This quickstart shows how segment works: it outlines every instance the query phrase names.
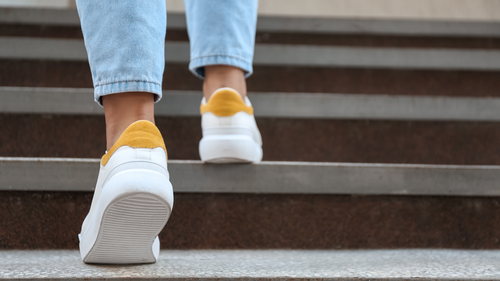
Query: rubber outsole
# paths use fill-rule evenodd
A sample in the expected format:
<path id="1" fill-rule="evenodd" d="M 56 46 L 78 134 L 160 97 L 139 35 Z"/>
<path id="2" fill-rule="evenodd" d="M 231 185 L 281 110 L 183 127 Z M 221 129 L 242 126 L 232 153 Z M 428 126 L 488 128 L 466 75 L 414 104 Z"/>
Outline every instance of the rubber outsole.
<path id="1" fill-rule="evenodd" d="M 216 158 L 204 161 L 205 163 L 216 164 L 228 164 L 232 163 L 237 164 L 239 163 L 244 164 L 248 164 L 253 162 L 245 159 L 234 158 L 228 157 L 222 157 L 220 158 Z"/>
<path id="2" fill-rule="evenodd" d="M 260 145 L 255 142 L 252 138 L 245 135 L 213 135 L 203 137 L 199 144 L 199 151 L 201 160 L 206 163 L 215 163 L 219 164 L 232 163 L 259 163 L 262 159 L 262 149 Z"/>
<path id="3" fill-rule="evenodd" d="M 97 238 L 92 248 L 83 260 L 87 263 L 110 264 L 120 264 L 153 263 L 157 261 L 153 252 L 153 244 L 156 238 L 167 222 L 171 212 L 169 204 L 159 197 L 153 194 L 142 192 L 124 194 L 115 199 L 108 205 L 103 214 Z"/>

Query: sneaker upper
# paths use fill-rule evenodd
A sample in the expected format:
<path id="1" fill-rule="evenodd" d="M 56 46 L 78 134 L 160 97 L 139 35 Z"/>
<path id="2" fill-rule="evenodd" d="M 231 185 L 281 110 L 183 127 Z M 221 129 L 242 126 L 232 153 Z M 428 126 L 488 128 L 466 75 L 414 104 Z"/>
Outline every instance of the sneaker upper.
<path id="1" fill-rule="evenodd" d="M 149 121 L 141 120 L 133 123 L 124 131 L 110 150 L 101 158 L 100 169 L 94 194 L 90 210 L 82 225 L 81 234 L 86 231 L 95 212 L 96 205 L 99 200 L 102 190 L 110 179 L 121 172 L 132 169 L 143 169 L 163 174 L 168 182 L 169 178 L 169 174 L 167 168 L 167 155 L 165 145 L 161 134 L 155 125 Z"/>
<path id="2" fill-rule="evenodd" d="M 232 133 L 241 128 L 242 134 L 249 132 L 256 143 L 261 146 L 262 144 L 262 139 L 254 118 L 252 105 L 248 97 L 242 98 L 240 94 L 235 90 L 230 88 L 222 88 L 215 91 L 208 101 L 203 97 L 200 107 L 200 111 L 202 118 L 202 128 L 203 136 L 220 134 L 224 134 L 226 130 L 230 129 Z"/>

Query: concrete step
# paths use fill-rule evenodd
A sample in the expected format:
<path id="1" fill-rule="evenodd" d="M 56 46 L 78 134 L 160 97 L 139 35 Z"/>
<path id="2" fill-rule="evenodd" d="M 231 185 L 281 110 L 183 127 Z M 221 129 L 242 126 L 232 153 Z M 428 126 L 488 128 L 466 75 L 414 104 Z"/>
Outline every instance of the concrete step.
<path id="1" fill-rule="evenodd" d="M 163 247 L 174 249 L 388 249 L 403 248 L 500 249 L 500 212 L 498 178 L 500 167 L 417 165 L 350 164 L 330 163 L 279 163 L 267 162 L 257 165 L 203 165 L 198 161 L 170 161 L 169 170 L 176 195 L 174 212 L 167 226 L 160 234 Z M 77 234 L 90 205 L 98 168 L 98 159 L 44 159 L 2 158 L 0 162 L 0 231 L 0 249 L 75 249 L 78 244 Z"/>
<path id="2" fill-rule="evenodd" d="M 497 23 L 339 19 L 260 18 L 258 25 L 255 74 L 247 81 L 264 139 L 264 160 L 338 162 L 467 164 L 476 166 L 280 162 L 270 162 L 249 166 L 208 166 L 196 161 L 170 161 L 170 170 L 176 193 L 176 207 L 168 226 L 160 235 L 163 247 L 174 249 L 370 249 L 421 248 L 500 249 L 498 165 L 500 161 L 497 141 L 500 137 L 497 108 L 500 83 L 500 35 Z M 82 42 L 78 18 L 74 10 L 0 9 L 0 86 L 54 87 L 58 89 L 0 88 L 0 156 L 100 157 L 104 149 L 104 125 L 101 109 L 92 102 L 90 72 Z M 76 235 L 90 204 L 98 163 L 97 159 L 32 158 L 0 158 L 0 225 L 0 249 L 76 249 L 78 241 Z M 157 125 L 163 133 L 171 159 L 198 159 L 197 145 L 201 136 L 198 112 L 201 83 L 187 71 L 188 46 L 184 16 L 170 14 L 167 38 L 167 59 L 164 77 L 165 100 L 157 105 Z M 416 275 L 423 278 L 445 278 L 435 275 Z M 335 278 L 367 277 L 331 275 Z M 394 278 L 416 277 L 411 274 Z"/>
<path id="3" fill-rule="evenodd" d="M 500 121 L 500 99 L 496 97 L 445 97 L 377 95 L 351 94 L 288 93 L 273 93 L 249 92 L 257 117 L 300 118 L 394 120 L 469 121 Z M 71 88 L 56 88 L 0 87 L 0 113 L 66 114 L 102 115 L 104 110 L 93 101 L 93 89 Z M 165 90 L 163 94 L 163 98 L 155 107 L 155 115 L 160 116 L 199 116 L 199 107 L 201 91 L 181 91 Z"/>
<path id="4" fill-rule="evenodd" d="M 166 227 L 159 235 L 163 248 L 172 249 L 398 249 L 402 248 L 455 249 L 500 249 L 500 206 L 498 197 L 378 195 L 236 193 L 176 192 L 174 210 Z M 89 210 L 93 192 L 49 191 L 0 191 L 0 249 L 78 249 L 78 236 L 82 223 Z M 172 172 L 172 179 L 177 176 Z"/>
<path id="5" fill-rule="evenodd" d="M 176 192 L 229 193 L 309 194 L 345 194 L 368 195 L 440 195 L 463 196 L 500 196 L 500 166 L 421 165 L 384 164 L 330 163 L 294 162 L 265 162 L 255 165 L 205 165 L 198 161 L 169 160 L 169 170 L 172 175 L 172 183 Z M 99 168 L 99 159 L 43 158 L 12 158 L 0 157 L 0 190 L 21 191 L 93 191 Z"/>
<path id="6" fill-rule="evenodd" d="M 253 64 L 258 65 L 269 65 L 313 67 L 343 67 L 366 68 L 405 69 L 454 70 L 500 71 L 500 51 L 494 50 L 476 50 L 443 49 L 399 48 L 324 46 L 298 45 L 264 44 L 256 44 Z M 61 39 L 6 37 L 0 37 L 0 58 L 7 59 L 32 59 L 86 61 L 87 55 L 83 40 L 73 39 Z M 165 42 L 165 61 L 169 63 L 189 63 L 189 43 L 179 42 Z"/>
<path id="7" fill-rule="evenodd" d="M 499 67 L 497 51 L 500 47 L 500 35 L 497 22 L 451 21 L 443 21 L 343 18 L 304 18 L 260 16 L 258 21 L 254 65 L 279 65 L 302 66 L 391 68 L 402 69 L 456 69 L 498 71 Z M 0 8 L 0 38 L 1 42 L 0 57 L 5 58 L 79 60 L 87 60 L 85 49 L 82 42 L 79 27 L 79 18 L 75 10 L 33 9 Z M 181 14 L 169 14 L 167 18 L 169 31 L 167 33 L 166 62 L 185 62 L 189 60 L 189 43 L 176 41 L 187 41 L 185 16 Z"/>
<path id="8" fill-rule="evenodd" d="M 261 92 L 306 92 L 405 95 L 486 96 L 497 96 L 500 82 L 496 52 L 500 47 L 500 39 L 496 22 L 425 21 L 357 19 L 342 18 L 322 19 L 271 17 L 259 17 L 255 66 L 255 73 L 248 81 L 249 90 Z M 0 32 L 5 59 L 0 59 L 0 86 L 93 87 L 81 38 L 78 16 L 75 10 L 31 9 L 4 9 L 0 10 Z M 185 17 L 179 14 L 168 14 L 169 28 L 167 35 L 167 65 L 164 78 L 166 90 L 200 90 L 200 82 L 187 71 L 188 50 Z M 51 52 L 53 43 L 59 45 L 58 52 Z M 30 50 L 29 42 L 36 42 L 35 50 Z M 9 49 L 9 43 L 18 46 Z M 11 55 L 20 57 L 13 60 Z M 45 57 L 50 60 L 38 60 Z"/>
<path id="9" fill-rule="evenodd" d="M 249 92 L 281 92 L 366 94 L 389 95 L 478 97 L 499 97 L 500 92 L 495 89 L 500 88 L 500 71 L 456 71 L 381 69 L 347 68 L 255 66 L 254 73 L 247 81 Z M 0 59 L 0 86 L 93 88 L 90 70 L 87 62 L 68 61 Z M 185 63 L 176 64 L 168 63 L 165 67 L 163 89 L 168 90 L 183 90 L 200 91 L 203 82 L 190 73 Z"/>
<path id="10" fill-rule="evenodd" d="M 0 278 L 7 281 L 14 280 L 57 280 L 61 279 L 82 280 L 156 280 L 367 280 L 470 280 L 500 280 L 500 271 L 497 266 L 500 255 L 499 251 L 416 250 L 344 251 L 289 251 L 285 250 L 273 251 L 207 251 L 161 251 L 159 262 L 149 265 L 125 266 L 92 266 L 84 264 L 76 251 L 0 251 L 0 262 L 4 265 L 0 269 Z"/>
<path id="11" fill-rule="evenodd" d="M 344 162 L 367 163 L 436 164 L 467 165 L 500 165 L 500 153 L 497 140 L 500 139 L 500 122 L 452 121 L 416 121 L 327 119 L 305 118 L 270 118 L 258 117 L 257 122 L 263 137 L 264 161 Z M 0 114 L 0 156 L 9 157 L 47 157 L 100 158 L 105 153 L 105 124 L 103 115 L 7 114 Z M 201 135 L 200 117 L 178 116 L 156 116 L 156 123 L 164 138 L 171 159 L 184 160 L 199 160 L 198 145 Z"/>

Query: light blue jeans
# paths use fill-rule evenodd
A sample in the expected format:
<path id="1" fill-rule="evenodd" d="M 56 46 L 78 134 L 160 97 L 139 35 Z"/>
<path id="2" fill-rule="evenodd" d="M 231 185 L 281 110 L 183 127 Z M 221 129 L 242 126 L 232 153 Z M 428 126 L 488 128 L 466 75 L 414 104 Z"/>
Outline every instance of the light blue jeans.
<path id="1" fill-rule="evenodd" d="M 101 104 L 100 96 L 124 92 L 149 92 L 156 95 L 156 101 L 161 100 L 163 71 L 165 65 L 164 50 L 166 27 L 166 11 L 165 0 L 76 0 L 95 90 L 95 101 Z M 185 0 L 187 24 L 190 41 L 190 71 L 199 78 L 204 79 L 204 65 L 229 65 L 243 69 L 247 78 L 251 74 L 257 16 L 258 0 Z"/>

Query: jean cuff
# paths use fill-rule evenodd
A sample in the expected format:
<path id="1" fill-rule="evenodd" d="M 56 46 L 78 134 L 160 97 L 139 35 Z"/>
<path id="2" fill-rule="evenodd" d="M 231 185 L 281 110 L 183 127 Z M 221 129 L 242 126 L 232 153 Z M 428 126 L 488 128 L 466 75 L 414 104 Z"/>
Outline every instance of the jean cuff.
<path id="1" fill-rule="evenodd" d="M 245 74 L 245 78 L 248 78 L 253 72 L 252 61 L 243 59 L 238 57 L 226 55 L 213 55 L 209 56 L 204 56 L 198 57 L 191 59 L 189 66 L 189 70 L 197 77 L 201 79 L 205 79 L 205 66 L 210 65 L 227 65 L 237 67 L 243 70 Z"/>
<path id="2" fill-rule="evenodd" d="M 101 97 L 107 95 L 125 92 L 147 92 L 155 94 L 155 102 L 157 102 L 161 99 L 162 95 L 162 88 L 160 83 L 151 82 L 147 81 L 119 81 L 117 82 L 112 82 L 95 86 L 94 94 L 94 98 L 97 103 L 102 107 Z"/>

